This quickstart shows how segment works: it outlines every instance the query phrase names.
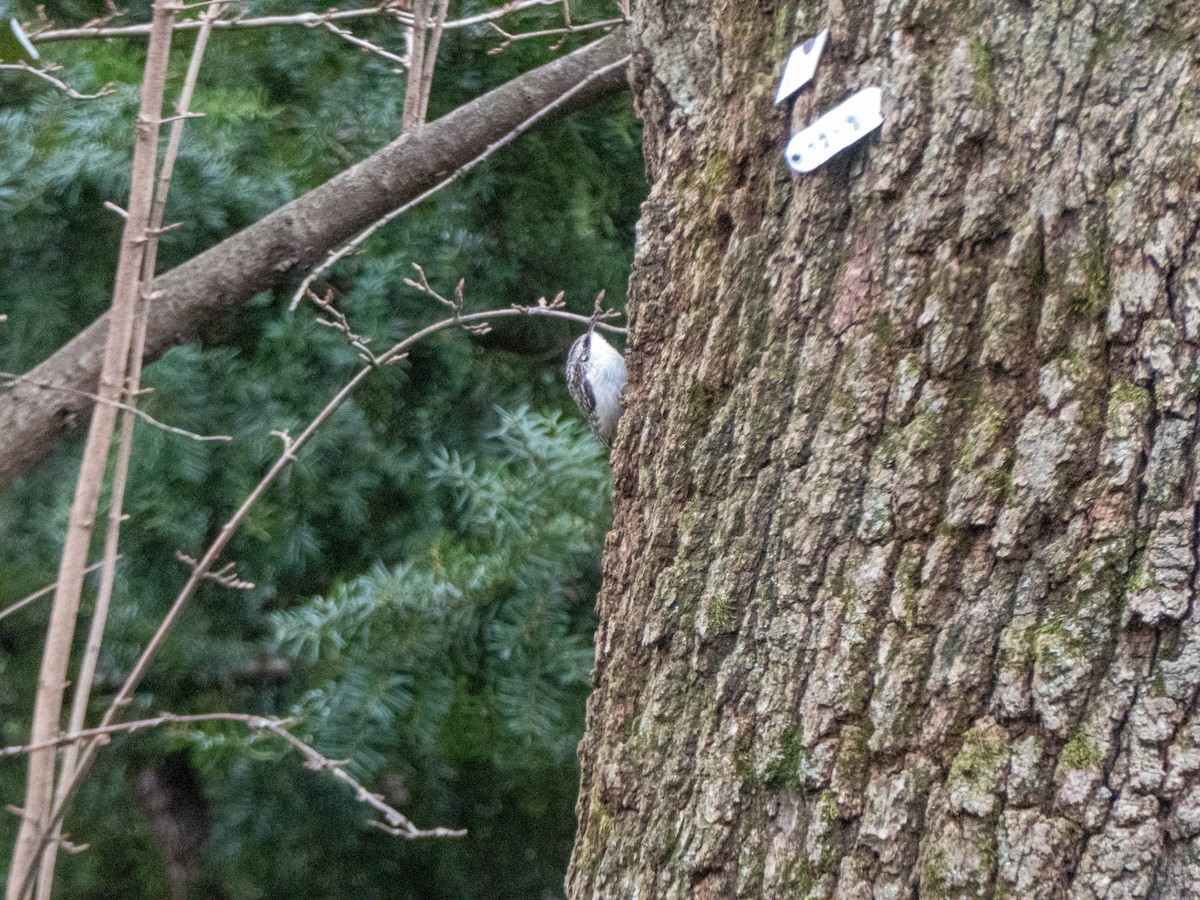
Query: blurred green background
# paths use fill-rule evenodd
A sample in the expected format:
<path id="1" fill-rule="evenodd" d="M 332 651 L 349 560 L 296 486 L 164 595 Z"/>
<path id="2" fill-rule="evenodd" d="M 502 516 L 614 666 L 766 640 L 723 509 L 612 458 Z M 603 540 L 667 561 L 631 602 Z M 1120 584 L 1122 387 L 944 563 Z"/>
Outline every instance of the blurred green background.
<path id="1" fill-rule="evenodd" d="M 366 826 L 368 811 L 343 787 L 269 739 L 252 739 L 241 726 L 167 729 L 117 739 L 102 755 L 68 816 L 66 832 L 88 851 L 60 857 L 55 895 L 72 898 L 190 897 L 530 898 L 559 896 L 574 829 L 576 757 L 589 681 L 600 548 L 610 520 L 608 463 L 567 399 L 560 368 L 577 327 L 554 320 L 501 323 L 484 338 L 447 331 L 416 348 L 406 362 L 374 375 L 330 421 L 254 511 L 225 554 L 253 590 L 202 586 L 144 681 L 130 716 L 221 711 L 297 717 L 294 730 L 402 808 L 420 826 L 466 827 L 468 838 L 407 842 Z M 645 194 L 639 128 L 627 96 L 536 128 L 459 183 L 384 229 L 326 279 L 355 330 L 382 347 L 441 316 L 441 307 L 402 283 L 415 261 L 445 294 L 463 277 L 471 310 L 532 301 L 564 290 L 571 309 L 587 313 L 598 290 L 622 307 L 638 207 Z M 204 340 L 173 350 L 147 370 L 144 409 L 163 421 L 201 433 L 233 435 L 232 443 L 199 443 L 138 424 L 116 595 L 92 712 L 108 700 L 188 574 L 174 552 L 200 553 L 278 453 L 274 430 L 298 431 L 359 365 L 342 336 L 317 324 L 310 305 L 288 313 L 289 285 L 258 297 Z M 144 39 L 41 44 L 42 56 L 81 92 L 114 83 L 111 97 L 76 102 L 24 73 L 0 72 L 0 314 L 0 370 L 19 373 L 41 361 L 101 313 L 109 303 L 121 222 L 102 202 L 125 203 Z M 206 116 L 188 123 L 166 217 L 185 225 L 163 236 L 160 271 L 187 259 L 376 150 L 399 133 L 405 83 L 390 64 L 319 30 L 291 27 L 217 33 L 211 40 L 193 106 Z M 0 608 L 54 580 L 79 453 L 76 440 L 0 497 Z M 493 56 L 500 39 L 483 26 L 448 31 L 442 40 L 430 119 L 595 35 L 522 41 Z M 0 742 L 25 741 L 49 603 L 44 600 L 0 622 Z M 57 26 L 79 25 L 107 12 L 103 2 L 59 0 L 44 7 Z M 355 33 L 403 53 L 402 31 L 384 18 L 353 23 Z M 544 6 L 509 17 L 508 30 L 531 31 L 561 23 L 561 8 Z M 24 760 L 0 761 L 0 797 L 21 803 Z M 251 1 L 236 7 L 251 16 L 321 9 L 316 3 Z M 177 92 L 193 41 L 177 34 L 167 95 Z M 575 2 L 575 22 L 613 17 L 612 3 Z M 0 819 L 0 851 L 7 858 L 17 823 L 12 815 Z M 452 18 L 501 5 L 454 0 Z M 149 6 L 139 0 L 120 21 L 147 21 Z M 89 579 L 78 642 L 83 641 L 94 584 Z M 37 20 L 28 4 L 12 10 L 27 25 Z"/>

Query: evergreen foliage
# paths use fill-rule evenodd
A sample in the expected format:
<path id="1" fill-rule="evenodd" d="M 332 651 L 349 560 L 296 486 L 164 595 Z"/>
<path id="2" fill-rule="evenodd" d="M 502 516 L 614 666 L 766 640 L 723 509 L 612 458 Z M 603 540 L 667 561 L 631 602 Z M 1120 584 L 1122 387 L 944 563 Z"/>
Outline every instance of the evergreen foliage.
<path id="1" fill-rule="evenodd" d="M 69 834 L 92 849 L 60 860 L 58 892 L 72 898 L 160 897 L 169 894 L 161 843 L 136 795 L 142 774 L 159 766 L 195 780 L 204 846 L 195 895 L 240 898 L 307 896 L 460 898 L 556 896 L 574 831 L 575 754 L 591 662 L 592 606 L 607 515 L 608 465 L 571 410 L 558 369 L 574 331 L 562 323 L 521 321 L 479 339 L 448 331 L 419 346 L 405 362 L 373 375 L 261 501 L 225 554 L 253 590 L 202 587 L 152 668 L 129 715 L 227 710 L 300 717 L 295 728 L 423 824 L 468 827 L 468 839 L 407 843 L 364 826 L 368 815 L 343 786 L 304 769 L 295 755 L 234 725 L 119 737 L 101 756 L 67 820 Z M 330 274 L 340 309 L 380 347 L 441 316 L 442 309 L 402 284 L 416 260 L 439 288 L 465 278 L 471 308 L 527 302 L 562 289 L 582 313 L 600 288 L 622 303 L 638 204 L 644 195 L 637 124 L 626 99 L 538 128 L 465 180 L 397 221 Z M 298 431 L 360 364 L 341 336 L 315 323 L 311 310 L 285 311 L 290 291 L 281 287 L 198 342 L 173 350 L 147 371 L 144 409 L 161 420 L 201 433 L 231 435 L 231 443 L 199 443 L 138 424 L 115 602 L 94 710 L 107 700 L 187 576 L 174 554 L 200 552 L 278 453 L 274 430 Z M 80 91 L 115 82 L 112 97 L 74 102 L 26 76 L 0 72 L 0 311 L 0 370 L 23 372 L 89 324 L 108 305 L 121 223 L 101 203 L 124 203 L 144 43 L 116 40 L 41 46 Z M 160 270 L 189 258 L 376 149 L 399 132 L 404 83 L 382 59 L 353 52 L 334 36 L 293 27 L 214 35 L 194 103 L 206 116 L 188 124 L 167 217 L 186 225 L 164 235 Z M 0 497 L 0 607 L 54 581 L 78 457 L 71 446 Z M 551 57 L 548 40 L 520 42 L 496 57 L 486 29 L 463 29 L 444 37 L 431 117 Z M 25 740 L 48 603 L 0 620 L 0 739 L 7 746 Z M 106 11 L 100 0 L 48 4 L 55 22 L 76 25 Z M 0 764 L 0 796 L 19 804 L 24 764 Z M 293 13 L 323 4 L 250 0 L 246 14 Z M 395 47 L 396 27 L 369 19 L 354 32 Z M 177 88 L 192 39 L 180 35 L 168 89 Z M 522 15 L 521 31 L 554 24 L 551 8 Z M 612 14 L 599 3 L 578 3 L 575 21 Z M 9 847 L 16 821 L 0 818 L 0 850 Z M 499 3 L 455 3 L 459 16 Z M 260 664 L 282 656 L 291 662 L 286 672 Z M 145 21 L 149 4 L 140 3 L 129 18 Z"/>

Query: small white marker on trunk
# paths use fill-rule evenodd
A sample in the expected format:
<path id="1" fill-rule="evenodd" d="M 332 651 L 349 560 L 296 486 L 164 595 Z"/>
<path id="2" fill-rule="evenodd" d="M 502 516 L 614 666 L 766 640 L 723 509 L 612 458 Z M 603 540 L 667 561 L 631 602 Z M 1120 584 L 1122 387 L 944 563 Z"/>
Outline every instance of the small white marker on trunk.
<path id="1" fill-rule="evenodd" d="M 841 104 L 823 115 L 791 139 L 785 151 L 788 164 L 797 172 L 810 172 L 837 154 L 860 140 L 882 124 L 881 103 L 881 88 L 870 87 L 859 91 Z"/>
<path id="2" fill-rule="evenodd" d="M 807 40 L 793 50 L 789 56 L 780 82 L 775 103 L 776 105 L 799 90 L 813 77 L 828 36 L 828 28 L 816 36 Z"/>
<path id="3" fill-rule="evenodd" d="M 39 59 L 39 53 L 22 29 L 17 19 L 13 16 L 6 27 L 0 23 L 0 59 L 9 62 L 20 61 L 33 62 Z"/>

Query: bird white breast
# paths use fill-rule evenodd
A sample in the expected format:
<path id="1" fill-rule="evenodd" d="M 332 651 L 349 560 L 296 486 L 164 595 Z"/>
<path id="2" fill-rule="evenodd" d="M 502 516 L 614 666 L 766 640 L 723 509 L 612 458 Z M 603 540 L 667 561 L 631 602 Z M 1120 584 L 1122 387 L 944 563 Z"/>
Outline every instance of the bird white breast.
<path id="1" fill-rule="evenodd" d="M 621 354 L 599 334 L 592 331 L 587 374 L 594 396 L 596 407 L 596 416 L 600 432 L 608 436 L 610 442 L 614 435 L 622 410 L 620 395 L 626 376 L 625 362 Z"/>

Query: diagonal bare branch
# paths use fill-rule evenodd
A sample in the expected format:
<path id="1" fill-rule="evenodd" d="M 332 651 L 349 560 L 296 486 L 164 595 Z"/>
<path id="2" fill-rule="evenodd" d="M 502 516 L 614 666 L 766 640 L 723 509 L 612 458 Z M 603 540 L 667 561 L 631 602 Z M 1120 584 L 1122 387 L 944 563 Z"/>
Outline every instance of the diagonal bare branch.
<path id="1" fill-rule="evenodd" d="M 464 163 L 428 190 L 386 214 L 341 246 L 331 251 L 303 280 L 293 295 L 288 308 L 294 310 L 317 279 L 337 262 L 356 251 L 378 230 L 465 175 L 540 122 L 571 102 L 577 94 L 587 89 L 591 83 L 623 69 L 627 61 L 626 56 L 598 69 L 575 86 L 545 105 Z"/>
<path id="2" fill-rule="evenodd" d="M 290 276 L 298 279 L 335 247 L 410 200 L 417 199 L 533 115 L 568 92 L 575 91 L 555 112 L 563 113 L 626 88 L 623 61 L 629 53 L 624 29 L 519 77 L 416 131 L 402 136 L 372 156 L 199 256 L 156 279 L 153 289 L 162 296 L 150 313 L 147 331 L 146 360 L 153 360 L 172 346 L 190 340 L 207 324 L 221 321 L 251 297 Z M 64 393 L 52 403 L 35 387 L 19 384 L 0 396 L 0 489 L 47 454 L 73 421 L 85 419 L 91 405 L 87 398 Z M 93 393 L 98 376 L 98 359 L 109 323 L 104 316 L 28 374 L 32 379 Z"/>

